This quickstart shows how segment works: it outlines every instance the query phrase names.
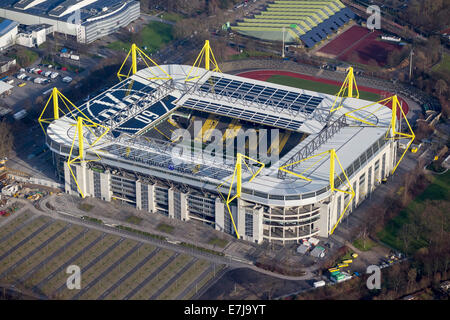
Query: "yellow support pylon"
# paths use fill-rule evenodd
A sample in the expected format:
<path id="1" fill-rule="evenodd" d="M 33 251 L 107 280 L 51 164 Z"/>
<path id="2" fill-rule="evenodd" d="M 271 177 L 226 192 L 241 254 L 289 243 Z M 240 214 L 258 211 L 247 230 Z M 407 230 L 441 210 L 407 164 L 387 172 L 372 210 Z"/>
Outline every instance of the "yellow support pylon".
<path id="1" fill-rule="evenodd" d="M 394 174 L 400 163 L 409 149 L 411 145 L 415 139 L 415 135 L 404 112 L 402 107 L 399 102 L 396 94 L 392 98 L 392 115 L 391 120 L 390 129 L 386 134 L 386 139 L 402 139 L 407 138 L 411 139 L 397 163 L 394 167 L 391 173 Z M 397 131 L 397 108 L 400 108 L 400 113 L 404 118 L 410 132 L 411 133 L 403 133 Z M 388 137 L 389 131 L 391 131 L 392 137 Z"/>
<path id="2" fill-rule="evenodd" d="M 352 98 L 359 98 L 359 91 L 356 82 L 354 74 L 353 67 L 349 67 L 347 70 L 347 75 L 334 101 L 330 110 L 330 113 L 334 112 L 342 108 L 342 101 L 343 101 L 345 97 Z M 353 90 L 354 88 L 356 92 L 356 96 L 353 96 Z M 341 99 L 340 100 L 338 104 L 339 97 Z"/>
<path id="3" fill-rule="evenodd" d="M 237 158 L 235 167 L 228 191 L 228 194 L 226 198 L 224 196 L 220 191 L 220 189 L 225 183 L 229 182 L 229 179 L 225 181 L 217 187 L 219 193 L 226 205 L 237 237 L 240 240 L 240 236 L 237 229 L 230 207 L 230 203 L 236 199 L 241 197 L 242 185 L 242 164 L 244 163 L 252 175 L 248 182 L 253 180 L 261 171 L 265 167 L 264 163 L 258 161 L 242 154 L 237 152 Z M 260 165 L 259 169 L 254 172 L 245 161 L 245 159 L 258 163 Z M 236 186 L 236 194 L 232 197 L 234 183 Z"/>
<path id="4" fill-rule="evenodd" d="M 45 135 L 47 135 L 43 124 L 49 124 L 55 120 L 60 119 L 61 113 L 64 115 L 69 114 L 72 118 L 72 119 L 76 120 L 76 116 L 72 109 L 77 111 L 84 117 L 87 119 L 89 118 L 77 107 L 67 98 L 55 87 L 52 92 L 45 106 L 38 119 L 38 121 Z M 53 112 L 53 117 L 47 118 L 49 117 L 43 117 L 50 103 L 52 100 Z M 62 106 L 64 106 L 65 110 L 61 108 L 59 101 L 63 102 Z"/>
<path id="5" fill-rule="evenodd" d="M 198 71 L 202 64 L 203 60 L 204 60 L 206 70 L 215 72 L 221 72 L 209 43 L 209 40 L 205 40 L 205 43 L 202 49 L 196 59 L 185 80 L 186 81 L 192 81 L 199 78 Z M 211 64 L 214 69 L 211 70 Z"/>
<path id="6" fill-rule="evenodd" d="M 329 156 L 330 164 L 329 174 L 329 178 L 330 190 L 333 192 L 339 192 L 351 195 L 351 197 L 348 203 L 340 215 L 336 223 L 330 231 L 330 235 L 332 234 L 344 215 L 352 201 L 355 196 L 355 192 L 341 163 L 336 153 L 335 149 L 330 149 L 330 150 L 317 154 L 283 166 L 278 169 L 282 171 L 295 176 L 301 179 L 311 182 L 313 180 L 305 176 L 305 173 L 319 162 Z M 336 164 L 336 160 L 345 178 L 347 184 L 348 190 L 345 190 L 335 187 L 335 177 L 336 173 L 335 170 Z M 300 173 L 295 172 L 287 169 L 286 168 L 316 157 L 320 158 L 312 164 L 307 168 Z M 343 183 L 343 182 L 338 175 L 338 179 Z"/>
<path id="7" fill-rule="evenodd" d="M 401 106 L 397 95 L 389 97 L 354 110 L 353 110 L 344 114 L 350 118 L 368 125 L 377 127 L 378 125 L 367 120 L 372 115 L 373 115 L 382 108 L 387 107 L 388 102 L 392 104 L 391 111 L 391 119 L 390 124 L 385 136 L 386 139 L 403 139 L 407 138 L 411 139 L 402 155 L 397 163 L 391 173 L 393 174 L 396 170 L 401 161 L 415 139 L 415 135 L 409 122 Z M 400 110 L 400 113 L 403 117 L 409 129 L 410 133 L 403 133 L 397 131 L 397 110 Z M 363 118 L 359 118 L 353 115 L 353 113 L 362 110 L 377 104 L 380 104 L 381 106 L 372 112 L 369 113 L 369 115 Z"/>
<path id="8" fill-rule="evenodd" d="M 138 70 L 138 58 L 139 56 L 149 69 L 153 76 L 147 79 L 150 80 L 169 80 L 173 78 L 165 71 L 153 60 L 144 53 L 136 44 L 132 44 L 131 48 L 121 66 L 117 74 L 120 81 L 130 77 L 130 75 L 136 74 Z M 124 68 L 127 61 L 130 56 L 131 56 L 132 63 L 130 68 L 127 73 L 128 74 L 123 74 L 122 71 Z M 150 65 L 156 66 L 165 76 L 154 74 L 150 69 Z"/>
<path id="9" fill-rule="evenodd" d="M 84 128 L 87 128 L 92 135 L 97 138 L 92 144 L 88 143 L 89 149 L 94 147 L 109 131 L 108 127 L 98 124 L 89 119 L 78 117 L 75 126 L 75 132 L 72 143 L 67 163 L 70 172 L 77 186 L 79 192 L 82 198 L 85 197 L 84 193 L 78 182 L 77 178 L 72 169 L 72 164 L 78 164 L 96 161 L 101 160 L 100 155 L 94 150 L 89 150 L 96 154 L 97 159 L 86 160 L 85 151 L 86 153 L 85 146 Z M 105 129 L 101 135 L 97 137 L 97 136 L 93 129 L 98 127 Z M 78 143 L 78 156 L 74 157 L 73 152 L 76 140 Z"/>

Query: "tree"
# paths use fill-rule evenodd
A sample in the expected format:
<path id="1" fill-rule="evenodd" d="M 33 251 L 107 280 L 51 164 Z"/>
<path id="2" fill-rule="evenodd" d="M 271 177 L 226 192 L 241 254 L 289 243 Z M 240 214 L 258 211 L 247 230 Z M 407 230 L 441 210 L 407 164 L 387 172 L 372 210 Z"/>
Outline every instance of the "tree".
<path id="1" fill-rule="evenodd" d="M 408 292 L 410 292 L 414 291 L 415 283 L 416 283 L 417 271 L 415 268 L 411 268 L 408 272 L 407 276 L 408 280 L 408 284 L 407 288 Z"/>
<path id="2" fill-rule="evenodd" d="M 440 80 L 437 80 L 435 87 L 439 95 L 441 96 L 445 93 L 447 92 L 448 88 L 446 81 L 442 79 L 438 79 Z"/>
<path id="3" fill-rule="evenodd" d="M 9 155 L 13 149 L 13 145 L 14 141 L 10 125 L 7 124 L 5 120 L 3 120 L 0 124 L 0 159 L 4 158 L 9 156 Z"/>

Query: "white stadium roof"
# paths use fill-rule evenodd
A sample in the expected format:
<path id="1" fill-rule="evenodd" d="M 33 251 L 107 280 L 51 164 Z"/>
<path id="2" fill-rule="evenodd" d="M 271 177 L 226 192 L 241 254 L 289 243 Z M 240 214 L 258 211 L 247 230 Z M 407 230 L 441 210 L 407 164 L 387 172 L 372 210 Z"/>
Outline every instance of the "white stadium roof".
<path id="1" fill-rule="evenodd" d="M 166 167 L 174 155 L 163 146 L 142 142 L 138 136 L 148 128 L 181 106 L 267 125 L 306 133 L 310 135 L 285 155 L 276 163 L 265 169 L 251 182 L 244 182 L 242 198 L 250 200 L 252 191 L 263 192 L 276 196 L 285 196 L 311 193 L 327 195 L 329 180 L 329 158 L 316 163 L 309 177 L 314 180 L 310 182 L 289 176 L 281 178 L 278 174 L 278 168 L 288 162 L 335 121 L 342 120 L 344 113 L 366 106 L 373 102 L 350 98 L 345 99 L 343 108 L 333 113 L 332 118 L 328 117 L 335 96 L 265 82 L 246 78 L 199 69 L 196 81 L 184 82 L 192 66 L 178 65 L 163 65 L 162 69 L 172 76 L 173 80 L 147 80 L 157 74 L 163 74 L 157 67 L 142 70 L 89 101 L 80 108 L 93 121 L 111 127 L 112 135 L 105 136 L 95 149 L 106 162 L 120 159 L 122 163 L 131 161 L 122 156 L 126 149 L 140 158 L 149 155 L 153 161 L 142 161 L 150 167 L 160 167 L 175 180 L 182 178 Z M 310 155 L 317 154 L 334 148 L 343 166 L 347 168 L 373 145 L 382 140 L 388 129 L 391 119 L 391 110 L 378 104 L 353 113 L 357 117 L 365 117 L 376 123 L 379 127 L 354 125 L 349 121 L 336 132 L 327 137 Z M 66 154 L 72 143 L 75 132 L 74 120 L 66 116 L 52 123 L 47 130 L 48 136 L 54 143 L 63 146 Z M 200 175 L 200 180 L 217 185 L 232 175 L 234 166 L 202 162 L 205 169 Z M 180 169 L 184 176 L 192 180 L 189 173 Z M 86 140 L 95 139 L 87 131 Z M 337 175 L 341 174 L 340 168 L 336 167 Z M 304 162 L 307 167 L 313 159 Z"/>

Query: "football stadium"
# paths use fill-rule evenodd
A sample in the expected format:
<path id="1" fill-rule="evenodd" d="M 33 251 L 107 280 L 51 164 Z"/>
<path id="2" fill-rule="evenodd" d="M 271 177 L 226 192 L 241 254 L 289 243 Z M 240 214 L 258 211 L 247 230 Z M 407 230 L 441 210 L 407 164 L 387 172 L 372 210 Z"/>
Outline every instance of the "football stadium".
<path id="1" fill-rule="evenodd" d="M 55 168 L 65 183 L 65 191 L 70 194 L 121 202 L 153 214 L 160 214 L 185 221 L 197 221 L 245 240 L 258 243 L 265 242 L 292 243 L 315 235 L 325 237 L 331 235 L 345 216 L 349 214 L 388 176 L 394 173 L 415 137 L 396 96 L 374 102 L 359 99 L 358 89 L 351 67 L 339 93 L 331 95 L 225 74 L 220 71 L 207 40 L 194 65 L 158 65 L 134 45 L 118 74 L 120 82 L 78 108 L 55 88 L 39 119 L 41 125 L 48 124 L 45 129 L 47 145 L 52 151 Z M 398 149 L 398 140 L 409 140 L 406 150 Z M 145 68 L 138 66 L 144 61 Z"/>
<path id="2" fill-rule="evenodd" d="M 251 18 L 245 18 L 231 29 L 243 35 L 267 41 L 283 41 L 283 37 L 285 43 L 302 43 L 305 47 L 310 48 L 336 32 L 340 28 L 356 17 L 354 13 L 339 0 L 319 0 L 315 1 L 305 0 L 298 1 L 294 0 L 288 1 L 276 1 L 269 3 L 265 9 Z"/>

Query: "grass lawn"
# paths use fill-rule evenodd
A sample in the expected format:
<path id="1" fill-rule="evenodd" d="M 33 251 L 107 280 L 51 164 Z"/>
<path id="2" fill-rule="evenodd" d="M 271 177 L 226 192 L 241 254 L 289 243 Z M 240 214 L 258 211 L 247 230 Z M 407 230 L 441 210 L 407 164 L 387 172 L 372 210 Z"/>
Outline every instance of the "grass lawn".
<path id="1" fill-rule="evenodd" d="M 353 242 L 353 246 L 362 251 L 370 251 L 373 247 L 377 245 L 375 242 L 368 238 L 364 239 L 358 238 L 360 239 L 357 239 Z M 347 259 L 352 259 L 351 256 Z"/>
<path id="2" fill-rule="evenodd" d="M 445 201 L 450 198 L 450 171 L 442 175 L 435 175 L 431 184 L 426 188 L 424 192 L 411 201 L 407 207 L 394 218 L 388 222 L 385 228 L 377 234 L 380 240 L 393 247 L 398 249 L 402 249 L 402 244 L 399 235 L 403 225 L 410 222 L 415 214 L 416 213 L 423 211 L 424 203 L 427 200 L 438 200 Z M 413 252 L 426 244 L 426 242 L 422 240 L 415 240 L 411 242 L 410 249 Z"/>
<path id="3" fill-rule="evenodd" d="M 19 48 L 19 49 L 14 52 L 15 53 L 8 54 L 9 57 L 14 58 L 16 59 L 18 64 L 22 67 L 27 67 L 37 60 L 39 58 L 38 54 L 31 50 L 23 48 Z"/>
<path id="4" fill-rule="evenodd" d="M 157 230 L 161 231 L 162 232 L 172 234 L 174 230 L 174 227 L 163 223 L 161 223 L 157 226 Z"/>
<path id="5" fill-rule="evenodd" d="M 170 13 L 166 12 L 160 15 L 160 17 L 164 20 L 165 20 L 172 22 L 177 22 L 183 19 L 183 16 L 179 14 L 175 13 Z"/>
<path id="6" fill-rule="evenodd" d="M 268 82 L 299 88 L 307 90 L 321 92 L 327 94 L 335 95 L 339 92 L 340 88 L 339 86 L 324 83 L 308 80 L 282 75 L 274 75 L 267 79 Z M 377 101 L 381 100 L 380 95 L 373 93 L 368 92 L 360 91 L 360 99 L 371 101 Z"/>
<path id="7" fill-rule="evenodd" d="M 173 26 L 164 23 L 156 22 L 152 22 L 147 25 L 141 31 L 136 44 L 141 48 L 147 47 L 147 52 L 151 53 L 155 52 L 160 49 L 166 44 L 173 40 Z M 110 43 L 107 47 L 113 50 L 121 50 L 128 51 L 131 47 L 131 38 L 129 42 L 117 41 Z"/>
<path id="8" fill-rule="evenodd" d="M 209 244 L 223 248 L 228 244 L 228 241 L 226 240 L 214 237 L 209 240 L 208 243 Z"/>
<path id="9" fill-rule="evenodd" d="M 78 208 L 83 211 L 87 212 L 91 211 L 94 207 L 95 206 L 85 203 L 81 203 L 83 204 L 80 204 Z"/>
<path id="10" fill-rule="evenodd" d="M 437 72 L 450 73 L 450 55 L 448 54 L 444 54 L 441 62 L 433 67 L 432 70 Z"/>
<path id="11" fill-rule="evenodd" d="M 132 216 L 127 217 L 126 220 L 128 222 L 133 224 L 140 225 L 140 223 L 141 223 L 143 219 L 139 217 L 131 215 Z"/>
<path id="12" fill-rule="evenodd" d="M 241 53 L 232 55 L 231 58 L 233 60 L 237 60 L 246 59 L 252 57 L 266 57 L 275 56 L 274 54 L 265 52 L 257 51 L 254 50 L 250 51 L 245 50 Z"/>

